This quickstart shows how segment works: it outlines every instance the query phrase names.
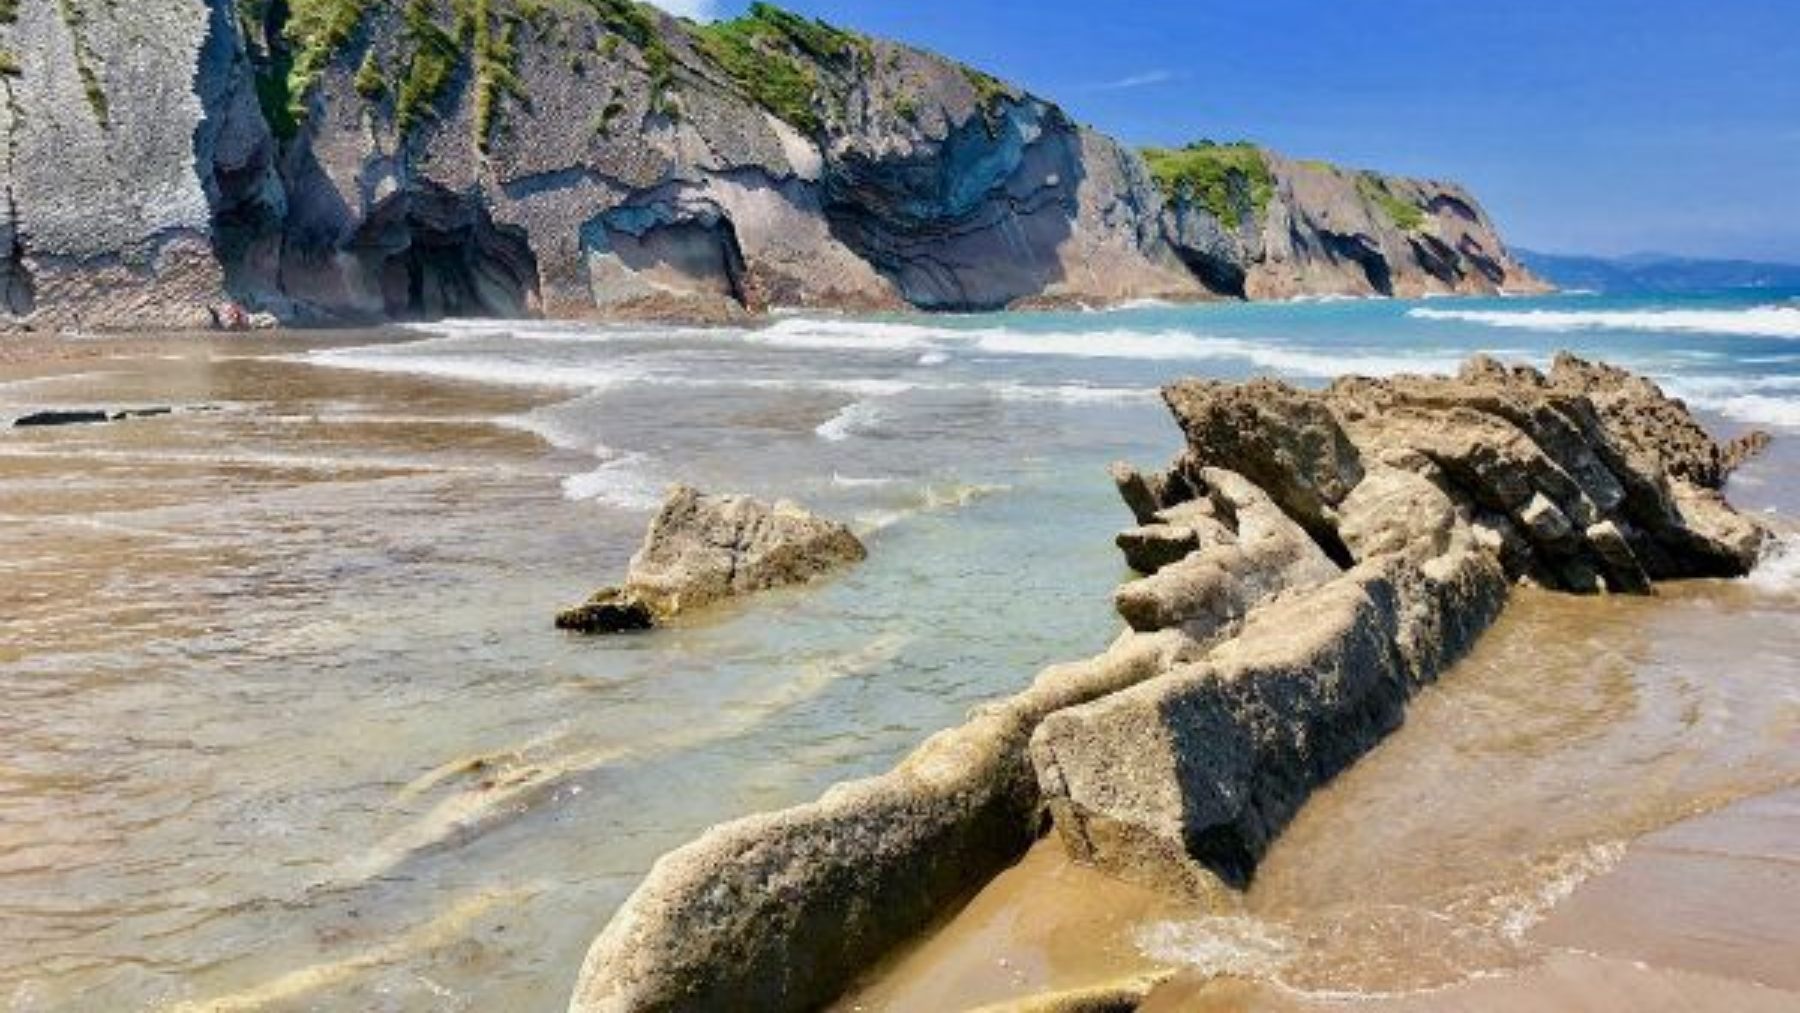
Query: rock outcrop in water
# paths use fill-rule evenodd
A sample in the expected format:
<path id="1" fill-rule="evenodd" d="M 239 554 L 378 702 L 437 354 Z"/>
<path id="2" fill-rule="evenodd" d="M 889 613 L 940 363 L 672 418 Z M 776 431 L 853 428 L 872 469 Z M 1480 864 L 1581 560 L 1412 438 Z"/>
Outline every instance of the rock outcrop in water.
<path id="1" fill-rule="evenodd" d="M 1679 403 L 1627 372 L 1562 356 L 1548 375 L 1476 359 L 1456 378 L 1345 379 L 1318 393 L 1264 381 L 1236 386 L 1188 380 L 1164 391 L 1188 442 L 1170 470 L 1149 476 L 1121 466 L 1114 475 L 1138 525 L 1120 537 L 1128 559 L 1144 573 L 1115 596 L 1128 628 L 1102 657 L 1047 669 L 1024 694 L 979 709 L 965 725 L 937 735 L 888 775 L 836 787 L 816 803 L 723 825 L 660 861 L 590 949 L 571 1010 L 810 1009 L 830 1000 L 886 952 L 927 927 L 1024 852 L 1048 822 L 1074 856 L 1122 876 L 1228 903 L 1309 794 L 1399 725 L 1406 701 L 1460 659 L 1502 610 L 1511 582 L 1528 580 L 1577 591 L 1647 589 L 1650 580 L 1747 572 L 1765 536 L 1717 495 L 1729 462 Z"/>
<path id="2" fill-rule="evenodd" d="M 977 309 L 1164 298 L 1527 290 L 1539 283 L 1513 261 L 1476 203 L 1458 188 L 1299 164 L 1262 152 L 1228 165 L 1157 176 L 1140 156 L 1074 122 L 1055 104 L 938 56 L 756 5 L 742 19 L 701 26 L 625 0 L 153 0 L 122 6 L 93 0 L 17 0 L 0 14 L 0 322 L 45 328 L 207 326 L 215 306 L 235 304 L 291 322 L 324 323 L 461 315 L 673 315 L 720 318 L 773 307 Z"/>
<path id="3" fill-rule="evenodd" d="M 728 599 L 776 587 L 803 583 L 867 557 L 865 548 L 847 526 L 818 517 L 787 501 L 769 503 L 742 496 L 710 496 L 688 486 L 673 488 L 649 528 L 642 546 L 632 559 L 624 586 L 602 589 L 587 602 L 558 614 L 557 627 L 587 633 L 612 633 L 648 629 L 678 615 Z"/>

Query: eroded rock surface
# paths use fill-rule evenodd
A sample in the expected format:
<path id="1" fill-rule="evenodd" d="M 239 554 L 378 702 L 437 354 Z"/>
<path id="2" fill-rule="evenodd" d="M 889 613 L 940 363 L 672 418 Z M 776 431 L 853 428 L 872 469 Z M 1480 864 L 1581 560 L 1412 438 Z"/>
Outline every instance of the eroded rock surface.
<path id="1" fill-rule="evenodd" d="M 1204 894 L 1247 884 L 1266 848 L 1313 788 L 1356 759 L 1399 722 L 1406 698 L 1457 660 L 1499 613 L 1510 582 L 1525 580 L 1568 591 L 1648 592 L 1654 580 L 1747 573 L 1766 535 L 1719 496 L 1731 459 L 1675 400 L 1635 374 L 1563 355 L 1547 374 L 1476 358 L 1456 377 L 1351 378 L 1316 393 L 1266 379 L 1240 385 L 1185 380 L 1164 393 L 1187 438 L 1187 449 L 1163 477 L 1117 471 L 1134 516 L 1171 487 L 1201 486 L 1194 496 L 1239 526 L 1269 515 L 1270 550 L 1250 553 L 1230 539 L 1189 533 L 1190 554 L 1171 562 L 1173 538 L 1158 540 L 1154 575 L 1119 588 L 1119 611 L 1137 631 L 1179 628 L 1190 635 L 1227 634 L 1203 659 L 1123 692 L 1049 716 L 1033 737 L 1032 752 L 1047 803 L 1070 852 L 1124 876 Z M 1122 537 L 1129 558 L 1149 555 L 1142 526 Z M 1290 548 L 1310 534 L 1314 559 Z M 1327 555 L 1349 569 L 1320 568 Z"/>
<path id="2" fill-rule="evenodd" d="M 1155 475 L 1116 465 L 1112 475 L 1136 524 L 1118 542 L 1140 577 L 1121 586 L 1114 600 L 1129 629 L 1099 658 L 1046 669 L 1026 692 L 978 710 L 967 724 L 934 737 L 889 774 L 837 787 L 816 803 L 724 825 L 660 861 L 590 950 L 571 1010 L 814 1009 L 1021 854 L 1048 821 L 1071 853 L 1116 875 L 1222 902 L 1252 879 L 1262 855 L 1310 794 L 1399 725 L 1407 700 L 1464 656 L 1503 608 L 1511 583 L 1529 579 L 1571 590 L 1647 590 L 1654 579 L 1746 572 L 1765 536 L 1718 496 L 1731 461 L 1678 403 L 1632 374 L 1563 356 L 1547 374 L 1476 359 L 1459 376 L 1342 381 L 1319 393 L 1264 381 L 1236 386 L 1197 381 L 1174 384 L 1164 394 L 1189 439 L 1172 467 Z"/>
<path id="3" fill-rule="evenodd" d="M 587 633 L 614 633 L 648 629 L 671 618 L 720 601 L 776 587 L 803 583 L 866 558 L 866 549 L 847 526 L 815 516 L 790 501 L 770 503 L 743 496 L 710 496 L 685 485 L 673 489 L 649 527 L 643 544 L 632 559 L 624 586 L 601 589 L 587 602 L 558 614 L 557 627 Z"/>

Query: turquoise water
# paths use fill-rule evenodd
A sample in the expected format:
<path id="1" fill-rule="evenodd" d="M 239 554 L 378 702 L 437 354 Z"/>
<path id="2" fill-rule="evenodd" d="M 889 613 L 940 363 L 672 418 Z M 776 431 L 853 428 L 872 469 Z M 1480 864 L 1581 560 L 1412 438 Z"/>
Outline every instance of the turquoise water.
<path id="1" fill-rule="evenodd" d="M 1558 348 L 1647 370 L 1704 410 L 1724 435 L 1753 424 L 1800 436 L 1800 308 L 1787 293 L 1660 301 L 1597 298 L 1133 307 L 1109 312 L 882 319 L 786 317 L 752 330 L 458 321 L 418 328 L 409 338 L 302 337 L 302 347 L 219 341 L 0 385 L 0 418 L 35 407 L 182 401 L 218 409 L 80 430 L 0 432 L 0 509 L 12 635 L 0 654 L 1 732 L 13 749 L 0 768 L 0 994 L 20 1009 L 148 1005 L 272 990 L 303 1005 L 393 1009 L 561 1009 L 587 944 L 656 856 L 719 820 L 812 798 L 833 781 L 877 772 L 981 701 L 1016 690 L 1042 665 L 1098 652 L 1117 631 L 1108 596 L 1125 574 L 1110 538 L 1128 520 L 1104 473 L 1110 460 L 1160 465 L 1180 447 L 1156 388 L 1177 377 L 1275 374 L 1314 384 L 1338 373 L 1449 369 L 1477 350 L 1543 365 Z M 663 488 L 678 480 L 713 490 L 791 497 L 860 528 L 872 559 L 840 579 L 644 637 L 586 641 L 549 630 L 550 615 L 621 573 Z M 1758 508 L 1797 512 L 1794 449 L 1782 440 L 1735 493 Z"/>

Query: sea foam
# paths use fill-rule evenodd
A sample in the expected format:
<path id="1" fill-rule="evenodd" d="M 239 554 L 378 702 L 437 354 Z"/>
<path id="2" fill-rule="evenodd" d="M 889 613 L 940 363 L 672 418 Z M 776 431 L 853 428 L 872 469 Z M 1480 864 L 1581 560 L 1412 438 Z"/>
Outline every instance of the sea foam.
<path id="1" fill-rule="evenodd" d="M 624 510 L 653 510 L 662 502 L 665 484 L 652 476 L 647 455 L 636 452 L 618 452 L 600 445 L 594 452 L 603 462 L 593 470 L 569 476 L 562 480 L 564 498 L 574 501 L 595 501 Z"/>
<path id="2" fill-rule="evenodd" d="M 1730 310 L 1671 310 L 1566 311 L 1541 309 L 1525 310 L 1454 310 L 1418 307 L 1407 312 L 1414 319 L 1471 323 L 1495 327 L 1564 332 L 1600 329 L 1676 333 L 1702 333 L 1734 336 L 1800 339 L 1800 308 L 1776 305 L 1768 305 Z"/>
<path id="3" fill-rule="evenodd" d="M 1794 594 L 1800 591 L 1800 534 L 1788 534 L 1775 539 L 1766 547 L 1758 564 L 1746 580 L 1750 585 L 1763 592 L 1774 594 Z"/>
<path id="4" fill-rule="evenodd" d="M 805 350 L 916 352 L 923 358 L 960 352 L 1002 357 L 1042 357 L 1176 362 L 1239 361 L 1258 368 L 1311 377 L 1332 377 L 1348 371 L 1372 375 L 1454 369 L 1461 356 L 1434 351 L 1393 354 L 1347 349 L 1305 349 L 1288 340 L 1210 336 L 1180 329 L 1138 330 L 1115 328 L 1088 330 L 1038 330 L 1004 327 L 975 328 L 843 319 L 789 318 L 743 336 L 746 342 L 770 347 Z"/>
<path id="5" fill-rule="evenodd" d="M 842 442 L 854 435 L 871 431 L 879 424 L 883 417 L 882 411 L 875 403 L 867 401 L 856 401 L 845 406 L 816 428 L 815 432 L 820 438 L 830 442 Z"/>

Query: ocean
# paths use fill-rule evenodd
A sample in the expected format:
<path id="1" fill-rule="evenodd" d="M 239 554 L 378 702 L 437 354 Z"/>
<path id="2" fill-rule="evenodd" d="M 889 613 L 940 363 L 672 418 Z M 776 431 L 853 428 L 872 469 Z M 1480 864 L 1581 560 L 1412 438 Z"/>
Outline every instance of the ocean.
<path id="1" fill-rule="evenodd" d="M 1097 312 L 872 318 L 789 315 L 739 329 L 455 320 L 386 333 L 173 339 L 155 348 L 0 373 L 0 420 L 45 406 L 174 404 L 175 414 L 104 426 L 0 431 L 0 553 L 8 631 L 0 659 L 0 1000 L 17 1010 L 174 1005 L 216 999 L 388 1009 L 562 1009 L 587 944 L 656 857 L 716 821 L 813 798 L 833 782 L 877 772 L 982 701 L 1017 690 L 1044 664 L 1096 654 L 1119 629 L 1108 596 L 1126 574 L 1110 538 L 1130 521 L 1104 471 L 1114 459 L 1161 466 L 1181 445 L 1157 389 L 1174 378 L 1273 375 L 1318 385 L 1337 375 L 1450 370 L 1476 352 L 1544 366 L 1560 348 L 1646 372 L 1697 409 L 1721 437 L 1766 427 L 1777 443 L 1732 483 L 1733 500 L 1791 531 L 1800 504 L 1800 293 L 1753 292 L 1659 299 L 1572 294 L 1524 299 L 1133 306 Z M 1571 632 L 1553 616 L 1578 614 L 1610 661 L 1594 686 L 1556 677 L 1569 705 L 1610 722 L 1556 724 L 1462 772 L 1474 779 L 1582 753 L 1597 811 L 1569 805 L 1569 778 L 1525 778 L 1486 811 L 1464 796 L 1435 811 L 1470 851 L 1419 857 L 1442 889 L 1387 899 L 1385 909 L 1490 904 L 1497 913 L 1457 965 L 1407 977 L 1360 976 L 1357 952 L 1293 975 L 1319 990 L 1428 987 L 1506 964 L 1511 929 L 1585 862 L 1686 811 L 1800 781 L 1796 555 L 1791 535 L 1759 577 L 1650 602 L 1527 607 L 1491 667 L 1526 680 L 1469 703 L 1519 722 L 1547 691 L 1527 676 L 1586 671 L 1589 654 L 1543 646 Z M 854 525 L 871 546 L 870 562 L 821 586 L 780 593 L 648 636 L 589 641 L 554 632 L 552 614 L 620 576 L 651 512 L 671 482 L 798 501 Z M 1329 890 L 1325 857 L 1284 856 L 1274 868 L 1282 928 L 1258 927 L 1254 938 L 1296 938 L 1292 912 Z M 1212 959 L 1230 939 L 1180 921 L 1143 928 L 1143 949 L 1159 960 Z M 1700 642 L 1722 623 L 1759 663 L 1705 676 Z M 1469 868 L 1529 828 L 1545 842 L 1543 860 Z M 1422 755 L 1456 755 L 1456 707 L 1442 706 L 1445 734 L 1417 733 Z M 1680 766 L 1643 800 L 1637 777 L 1661 762 Z M 1684 705 L 1709 719 L 1670 719 Z"/>

